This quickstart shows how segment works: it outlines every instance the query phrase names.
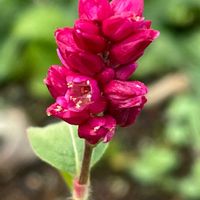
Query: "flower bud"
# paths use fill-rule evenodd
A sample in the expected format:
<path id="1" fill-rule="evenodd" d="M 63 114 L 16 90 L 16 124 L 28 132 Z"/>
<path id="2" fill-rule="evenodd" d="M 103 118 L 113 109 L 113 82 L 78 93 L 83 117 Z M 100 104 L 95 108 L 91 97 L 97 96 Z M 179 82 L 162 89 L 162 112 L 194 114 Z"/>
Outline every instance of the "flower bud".
<path id="1" fill-rule="evenodd" d="M 132 13 L 136 16 L 142 16 L 144 8 L 144 0 L 112 0 L 111 2 L 111 6 L 116 16 L 116 14 L 122 15 L 123 13 L 130 12 L 132 15 Z"/>
<path id="2" fill-rule="evenodd" d="M 68 28 L 64 28 L 66 29 L 58 29 L 55 34 L 56 40 L 58 47 L 58 52 L 57 50 L 60 59 L 63 65 L 75 72 L 77 72 L 81 73 L 85 75 L 92 76 L 95 74 L 100 72 L 104 66 L 104 63 L 102 58 L 98 55 L 93 54 L 89 52 L 86 52 L 82 50 L 77 46 L 73 36 L 73 30 Z"/>
<path id="3" fill-rule="evenodd" d="M 55 99 L 60 96 L 64 96 L 67 90 L 66 84 L 67 86 L 66 77 L 69 72 L 67 69 L 68 68 L 58 66 L 54 65 L 56 66 L 51 66 L 48 71 L 48 75 L 44 80 L 44 82 L 47 86 L 51 94 Z"/>
<path id="4" fill-rule="evenodd" d="M 108 0 L 79 0 L 79 17 L 82 19 L 92 20 L 96 20 L 101 21 L 111 16 L 113 13 L 111 9 L 111 7 Z"/>
<path id="5" fill-rule="evenodd" d="M 113 45 L 110 51 L 110 58 L 113 64 L 125 64 L 130 62 L 134 62 L 143 55 L 144 51 L 150 43 L 159 36 L 159 32 L 154 30 L 148 29 L 146 30 L 142 30 L 138 31 L 131 36 L 125 40 L 119 43 Z"/>
<path id="6" fill-rule="evenodd" d="M 115 41 L 120 41 L 127 38 L 128 36 L 141 29 L 146 29 L 150 28 L 151 24 L 151 21 L 146 21 L 142 19 L 144 18 L 139 18 L 127 17 L 117 16 L 113 16 L 103 21 L 103 23 L 102 27 L 104 35 L 108 37 L 111 40 L 117 42 Z"/>
<path id="7" fill-rule="evenodd" d="M 74 38 L 78 47 L 84 50 L 85 50 L 89 51 L 93 53 L 99 53 L 104 51 L 106 47 L 106 43 L 105 39 L 100 35 L 99 27 L 93 22 L 91 21 L 81 20 L 77 20 L 74 27 Z"/>
<path id="8" fill-rule="evenodd" d="M 58 29 L 56 30 L 54 35 L 55 35 L 56 42 L 61 53 L 64 54 L 65 54 L 66 50 L 68 52 L 75 52 L 79 50 L 79 49 L 76 44 L 73 37 L 73 29 L 71 28 L 64 28 L 62 29 Z"/>
<path id="9" fill-rule="evenodd" d="M 132 64 L 122 65 L 120 66 L 115 69 L 116 73 L 116 79 L 125 81 L 128 80 L 135 71 L 137 68 L 137 64 L 135 63 L 130 63 Z"/>
<path id="10" fill-rule="evenodd" d="M 85 75 L 92 76 L 100 72 L 104 67 L 105 66 L 103 61 L 101 57 L 98 55 L 92 54 L 88 52 L 77 52 L 75 53 L 69 53 L 66 59 L 67 64 L 68 64 L 73 71 L 78 72 Z"/>
<path id="11" fill-rule="evenodd" d="M 130 125 L 133 124 L 143 108 L 145 103 L 147 101 L 145 97 L 142 97 L 141 100 L 140 104 L 137 106 L 136 106 L 129 108 L 116 109 L 115 107 L 110 106 L 109 109 L 108 113 L 114 117 L 117 123 L 117 125 L 122 126 L 120 127 L 125 127 Z"/>
<path id="12" fill-rule="evenodd" d="M 129 108 L 133 107 L 140 106 L 143 100 L 142 100 L 144 96 L 147 92 L 147 87 L 142 83 L 138 81 L 122 81 L 114 80 L 110 82 L 106 86 L 104 90 L 106 96 L 109 100 L 111 105 L 113 105 L 116 109 L 123 108 Z"/>
<path id="13" fill-rule="evenodd" d="M 115 70 L 111 68 L 107 68 L 99 74 L 97 78 L 97 80 L 102 84 L 100 85 L 104 85 L 106 84 L 115 78 Z"/>
<path id="14" fill-rule="evenodd" d="M 86 139 L 89 143 L 94 145 L 101 141 L 105 142 L 103 143 L 109 142 L 112 138 L 115 132 L 116 124 L 116 122 L 114 118 L 110 116 L 103 116 L 105 117 L 100 117 L 90 118 L 86 123 L 79 125 L 78 132 L 80 138 L 82 138 Z"/>

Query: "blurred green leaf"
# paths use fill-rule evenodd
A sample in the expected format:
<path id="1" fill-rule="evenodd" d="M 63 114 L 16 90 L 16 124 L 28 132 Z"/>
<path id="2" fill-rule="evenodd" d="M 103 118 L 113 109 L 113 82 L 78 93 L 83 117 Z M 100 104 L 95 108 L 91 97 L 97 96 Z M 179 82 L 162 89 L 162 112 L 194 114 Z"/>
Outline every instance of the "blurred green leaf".
<path id="1" fill-rule="evenodd" d="M 176 69 L 182 66 L 184 62 L 184 60 L 181 51 L 178 46 L 177 43 L 176 39 L 168 33 L 164 32 L 161 31 L 161 35 L 160 36 L 146 51 L 144 55 L 139 62 L 139 67 L 134 75 L 141 77 L 145 77 L 157 74 L 159 74 L 167 72 L 170 70 Z"/>
<path id="2" fill-rule="evenodd" d="M 133 163 L 130 170 L 132 176 L 139 180 L 140 182 L 145 183 L 153 183 L 162 180 L 165 176 L 170 170 L 175 168 L 177 165 L 178 158 L 175 152 L 169 149 L 162 146 L 155 146 L 151 145 L 153 146 L 146 146 L 141 149 L 141 152 L 138 158 Z"/>
<path id="3" fill-rule="evenodd" d="M 185 57 L 186 56 L 190 58 L 192 59 L 188 62 L 196 63 L 199 67 L 200 63 L 199 53 L 200 51 L 200 28 L 197 29 L 189 36 L 191 37 L 187 37 L 187 36 L 186 34 L 184 38 L 183 39 L 183 43 L 182 45 L 185 53 Z"/>
<path id="4" fill-rule="evenodd" d="M 6 42 L 5 41 L 0 49 L 0 82 L 3 81 L 8 78 L 11 73 L 13 73 L 13 68 L 18 60 L 19 55 L 20 53 L 18 40 L 15 39 L 17 38 L 9 38 Z"/>
<path id="5" fill-rule="evenodd" d="M 44 4 L 32 7 L 21 14 L 21 15 L 16 22 L 13 31 L 13 35 L 18 38 L 20 38 L 24 40 L 38 40 L 47 41 L 49 42 L 54 40 L 53 35 L 54 31 L 59 27 L 68 26 L 72 25 L 73 17 L 74 16 L 70 15 L 66 16 L 65 10 L 62 10 L 61 8 L 54 6 L 54 7 L 50 5 L 42 5 Z"/>
<path id="6" fill-rule="evenodd" d="M 39 85 L 36 80 L 41 80 L 41 86 L 37 92 L 33 89 L 33 94 L 37 96 L 46 96 L 40 88 L 42 88 L 42 80 L 46 73 L 46 69 L 52 64 L 55 64 L 59 62 L 56 53 L 56 46 L 54 40 L 53 34 L 56 28 L 66 26 L 68 26 L 72 23 L 73 15 L 65 16 L 65 12 L 61 8 L 54 6 L 40 4 L 42 5 L 36 5 L 20 13 L 22 14 L 15 20 L 13 31 L 10 34 L 10 35 L 7 39 L 3 44 L 0 50 L 0 81 L 4 81 L 11 78 L 18 79 L 23 79 L 25 76 L 28 81 L 27 77 L 33 77 L 31 83 L 34 83 L 29 88 L 34 88 Z"/>
<path id="7" fill-rule="evenodd" d="M 198 98 L 195 98 L 195 96 L 191 96 L 190 94 L 186 95 L 181 95 L 175 98 L 170 105 L 170 106 L 167 112 L 167 118 L 168 118 L 166 130 L 166 135 L 168 140 L 173 143 L 179 145 L 187 145 L 191 144 L 195 148 L 200 148 L 200 143 L 199 145 L 200 137 L 200 120 L 199 115 L 200 111 L 199 102 Z"/>
<path id="8" fill-rule="evenodd" d="M 179 181 L 179 185 L 178 186 L 180 194 L 189 200 L 192 199 L 190 200 L 196 199 L 196 200 L 200 198 L 200 160 L 197 160 L 193 165 L 191 172 L 191 174 L 185 178 L 184 178 Z"/>
<path id="9" fill-rule="evenodd" d="M 50 43 L 36 42 L 32 42 L 34 43 L 30 43 L 23 55 L 23 63 L 24 73 L 28 68 L 29 70 L 29 82 L 27 83 L 27 87 L 30 95 L 39 98 L 44 98 L 49 97 L 49 93 L 48 93 L 43 81 L 47 73 L 49 67 L 54 64 L 59 64 L 60 62 L 57 56 L 55 49 L 55 45 Z"/>

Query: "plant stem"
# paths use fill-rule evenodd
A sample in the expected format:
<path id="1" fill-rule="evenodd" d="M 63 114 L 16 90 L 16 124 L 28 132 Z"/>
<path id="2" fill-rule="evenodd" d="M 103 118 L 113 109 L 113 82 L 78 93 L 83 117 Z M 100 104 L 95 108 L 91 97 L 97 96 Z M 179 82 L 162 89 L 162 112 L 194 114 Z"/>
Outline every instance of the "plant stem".
<path id="1" fill-rule="evenodd" d="M 79 181 L 78 181 L 80 185 L 87 185 L 90 174 L 90 166 L 93 149 L 93 146 L 89 144 L 86 141 L 85 143 L 85 147 L 83 159 L 82 164 L 81 171 L 79 179 Z"/>
<path id="2" fill-rule="evenodd" d="M 93 150 L 93 146 L 86 142 L 85 141 L 85 146 L 83 158 L 82 163 L 81 170 L 79 178 L 74 180 L 73 192 L 73 196 L 72 200 L 87 200 L 89 196 L 89 185 L 90 167 L 91 159 Z"/>

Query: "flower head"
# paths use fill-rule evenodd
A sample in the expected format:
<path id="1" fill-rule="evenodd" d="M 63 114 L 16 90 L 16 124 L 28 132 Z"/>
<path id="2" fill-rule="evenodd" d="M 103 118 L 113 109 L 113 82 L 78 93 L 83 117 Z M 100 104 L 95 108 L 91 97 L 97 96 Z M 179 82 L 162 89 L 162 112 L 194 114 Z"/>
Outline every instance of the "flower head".
<path id="1" fill-rule="evenodd" d="M 72 28 L 61 28 L 55 31 L 55 37 L 58 48 L 57 52 L 63 66 L 52 66 L 49 70 L 45 83 L 55 100 L 54 104 L 50 106 L 47 110 L 48 115 L 52 115 L 69 123 L 79 125 L 78 133 L 80 137 L 86 139 L 90 144 L 95 144 L 101 141 L 106 142 L 110 141 L 114 134 L 116 125 L 125 126 L 132 125 L 146 102 L 147 87 L 142 83 L 138 81 L 128 81 L 137 68 L 137 61 L 143 55 L 146 48 L 159 36 L 159 32 L 151 28 L 151 21 L 144 19 L 143 14 L 144 3 L 143 0 L 79 0 L 79 17 Z"/>

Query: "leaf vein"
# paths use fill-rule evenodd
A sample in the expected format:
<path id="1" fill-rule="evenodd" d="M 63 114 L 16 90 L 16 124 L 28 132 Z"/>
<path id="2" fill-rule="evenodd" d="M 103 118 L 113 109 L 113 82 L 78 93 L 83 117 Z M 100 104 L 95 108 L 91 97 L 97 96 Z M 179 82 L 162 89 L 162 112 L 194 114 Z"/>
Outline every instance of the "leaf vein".
<path id="1" fill-rule="evenodd" d="M 76 171 L 78 174 L 79 170 L 79 165 L 80 167 L 79 158 L 78 151 L 76 143 L 74 138 L 74 134 L 73 131 L 72 126 L 68 125 L 70 134 L 72 141 L 73 148 L 74 152 L 75 158 Z"/>

